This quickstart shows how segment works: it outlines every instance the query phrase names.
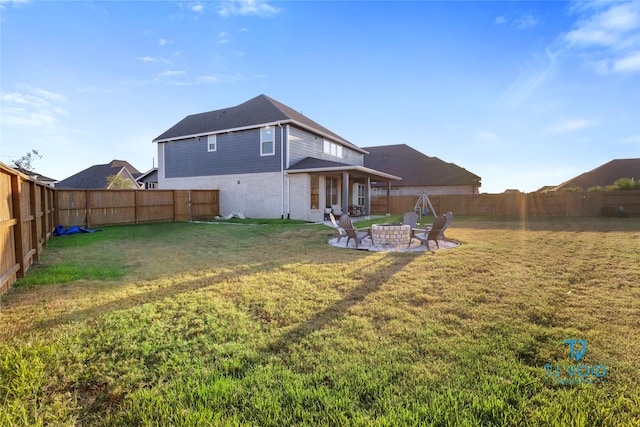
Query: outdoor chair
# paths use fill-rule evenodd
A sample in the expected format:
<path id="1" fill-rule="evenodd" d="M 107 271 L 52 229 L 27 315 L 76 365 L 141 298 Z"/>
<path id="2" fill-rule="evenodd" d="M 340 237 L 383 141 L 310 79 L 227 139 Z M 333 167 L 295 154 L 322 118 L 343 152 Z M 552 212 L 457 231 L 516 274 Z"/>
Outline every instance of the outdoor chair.
<path id="1" fill-rule="evenodd" d="M 409 247 L 411 244 L 411 240 L 414 238 L 418 240 L 427 247 L 427 250 L 433 252 L 429 247 L 429 241 L 435 241 L 437 248 L 439 249 L 438 237 L 444 229 L 447 219 L 446 214 L 442 214 L 437 216 L 431 226 L 425 225 L 424 229 L 412 229 L 409 243 Z"/>
<path id="2" fill-rule="evenodd" d="M 415 212 L 408 212 L 403 215 L 403 220 L 402 224 L 409 225 L 411 226 L 411 229 L 417 228 L 418 216 Z"/>
<path id="3" fill-rule="evenodd" d="M 331 205 L 331 213 L 333 213 L 335 217 L 340 217 L 343 213 L 342 209 L 340 205 L 334 204 L 335 205 Z"/>
<path id="4" fill-rule="evenodd" d="M 337 240 L 338 244 L 342 237 L 346 237 L 348 235 L 347 234 L 343 228 L 339 225 L 338 224 L 333 214 L 334 213 L 329 213 L 329 217 L 331 221 L 333 226 L 338 232 L 339 236 Z"/>
<path id="5" fill-rule="evenodd" d="M 446 218 L 446 222 L 442 230 L 439 235 L 439 237 L 442 237 L 442 240 L 447 241 L 446 236 L 445 238 L 444 232 L 450 225 L 453 217 L 453 213 L 450 211 L 445 214 Z"/>
<path id="6" fill-rule="evenodd" d="M 347 236 L 347 240 L 345 246 L 348 247 L 349 242 L 351 239 L 355 239 L 356 249 L 357 249 L 361 241 L 368 237 L 373 241 L 370 228 L 366 228 L 360 229 L 354 226 L 349 216 L 343 213 L 339 220 L 340 225 L 345 232 Z"/>

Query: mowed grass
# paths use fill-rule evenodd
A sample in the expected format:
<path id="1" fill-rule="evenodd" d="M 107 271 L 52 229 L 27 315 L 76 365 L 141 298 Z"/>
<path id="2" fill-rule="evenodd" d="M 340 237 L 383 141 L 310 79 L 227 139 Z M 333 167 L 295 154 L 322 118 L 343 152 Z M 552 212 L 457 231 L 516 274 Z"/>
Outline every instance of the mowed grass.
<path id="1" fill-rule="evenodd" d="M 478 425 L 587 426 L 640 425 L 640 225 L 639 219 L 571 218 L 528 219 L 456 218 L 446 236 L 462 243 L 458 248 L 426 253 L 374 253 L 334 248 L 326 243 L 336 232 L 322 225 L 286 224 L 249 225 L 176 223 L 106 228 L 98 233 L 57 237 L 51 240 L 39 263 L 0 300 L 0 425 L 127 425 L 384 426 L 403 425 L 474 426 Z M 578 363 L 570 358 L 569 340 L 587 340 L 588 350 Z M 580 365 L 597 368 L 594 375 Z"/>

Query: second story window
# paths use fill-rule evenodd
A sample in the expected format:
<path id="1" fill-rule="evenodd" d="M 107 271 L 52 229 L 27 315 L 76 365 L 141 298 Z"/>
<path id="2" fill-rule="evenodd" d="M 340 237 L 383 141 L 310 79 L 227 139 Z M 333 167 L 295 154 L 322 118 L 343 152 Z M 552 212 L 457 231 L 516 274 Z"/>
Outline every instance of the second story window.
<path id="1" fill-rule="evenodd" d="M 216 135 L 208 135 L 207 139 L 207 143 L 208 151 L 211 152 L 216 151 L 217 149 L 217 139 Z"/>
<path id="2" fill-rule="evenodd" d="M 261 137 L 260 141 L 261 149 L 261 156 L 268 155 L 275 155 L 275 133 L 273 127 L 265 127 L 261 129 Z"/>
<path id="3" fill-rule="evenodd" d="M 323 140 L 323 152 L 324 154 L 328 154 L 335 157 L 342 158 L 343 154 L 342 145 L 337 144 L 327 140 Z"/>

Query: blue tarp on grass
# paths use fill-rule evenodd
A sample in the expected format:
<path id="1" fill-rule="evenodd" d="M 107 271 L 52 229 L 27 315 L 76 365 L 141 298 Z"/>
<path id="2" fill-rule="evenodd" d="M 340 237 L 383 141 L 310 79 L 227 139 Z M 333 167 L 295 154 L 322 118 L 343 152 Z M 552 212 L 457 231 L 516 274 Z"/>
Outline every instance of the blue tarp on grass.
<path id="1" fill-rule="evenodd" d="M 77 226 L 72 226 L 67 229 L 65 229 L 62 225 L 58 225 L 55 229 L 53 233 L 54 236 L 59 236 L 72 234 L 83 233 L 92 233 L 101 230 L 93 230 L 84 228 Z"/>

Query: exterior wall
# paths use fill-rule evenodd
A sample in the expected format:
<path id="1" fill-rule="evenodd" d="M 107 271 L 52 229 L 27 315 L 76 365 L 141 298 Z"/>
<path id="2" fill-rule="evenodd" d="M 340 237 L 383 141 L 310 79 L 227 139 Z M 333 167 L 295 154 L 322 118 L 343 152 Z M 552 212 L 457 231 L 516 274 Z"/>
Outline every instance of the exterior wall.
<path id="1" fill-rule="evenodd" d="M 478 192 L 474 191 L 474 187 L 462 185 L 456 186 L 408 186 L 398 187 L 391 185 L 391 196 L 419 196 L 424 193 L 426 193 L 430 196 L 435 195 L 455 195 L 478 194 Z M 386 187 L 376 187 L 372 189 L 372 196 L 377 196 L 386 195 Z"/>
<path id="2" fill-rule="evenodd" d="M 275 154 L 261 156 L 260 128 L 217 135 L 216 150 L 209 152 L 207 137 L 193 138 L 169 142 L 159 143 L 159 147 L 163 147 L 164 153 L 164 174 L 167 178 L 182 178 L 196 176 L 202 177 L 220 175 L 274 172 L 281 170 L 281 135 L 284 129 L 276 126 L 274 140 Z"/>
<path id="3" fill-rule="evenodd" d="M 289 144 L 288 162 L 287 167 L 295 164 L 307 157 L 311 157 L 353 165 L 363 166 L 364 162 L 364 155 L 343 145 L 343 157 L 341 158 L 329 155 L 323 152 L 323 144 L 324 138 L 293 126 L 289 125 L 289 132 L 288 136 Z"/>
<path id="4" fill-rule="evenodd" d="M 234 212 L 241 212 L 248 217 L 259 218 L 279 218 L 288 215 L 288 207 L 286 197 L 288 193 L 287 182 L 279 171 L 270 173 L 238 174 L 219 176 L 172 178 L 159 177 L 159 188 L 164 189 L 219 189 L 219 200 L 220 214 L 224 216 Z"/>

